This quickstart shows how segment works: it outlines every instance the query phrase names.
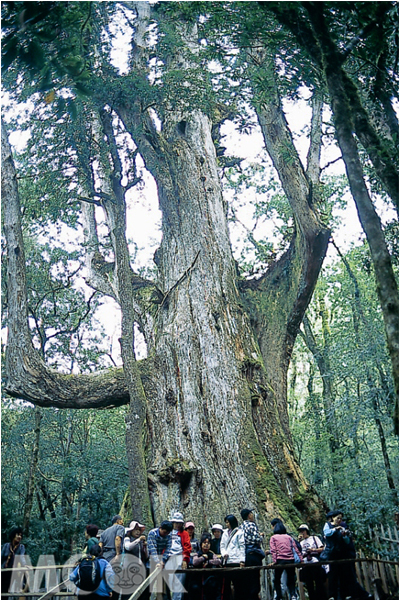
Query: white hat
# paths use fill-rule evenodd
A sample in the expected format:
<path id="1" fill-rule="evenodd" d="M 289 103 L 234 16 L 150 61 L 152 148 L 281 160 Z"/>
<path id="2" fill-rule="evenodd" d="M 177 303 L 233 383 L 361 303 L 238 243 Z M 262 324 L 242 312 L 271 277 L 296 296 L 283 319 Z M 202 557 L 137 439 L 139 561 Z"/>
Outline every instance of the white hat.
<path id="1" fill-rule="evenodd" d="M 222 525 L 217 523 L 217 524 L 212 525 L 211 530 L 211 531 L 216 530 L 218 530 L 223 531 L 223 527 Z"/>
<path id="2" fill-rule="evenodd" d="M 185 523 L 184 522 L 183 514 L 179 512 L 174 512 L 171 517 L 170 521 L 173 522 Z"/>
<path id="3" fill-rule="evenodd" d="M 303 524 L 298 527 L 298 531 L 305 530 L 310 531 L 309 526 L 307 524 Z"/>
<path id="4" fill-rule="evenodd" d="M 132 531 L 137 528 L 143 531 L 146 528 L 145 525 L 140 524 L 138 521 L 132 521 L 127 529 L 126 527 L 125 529 L 125 533 L 127 533 L 130 531 Z"/>

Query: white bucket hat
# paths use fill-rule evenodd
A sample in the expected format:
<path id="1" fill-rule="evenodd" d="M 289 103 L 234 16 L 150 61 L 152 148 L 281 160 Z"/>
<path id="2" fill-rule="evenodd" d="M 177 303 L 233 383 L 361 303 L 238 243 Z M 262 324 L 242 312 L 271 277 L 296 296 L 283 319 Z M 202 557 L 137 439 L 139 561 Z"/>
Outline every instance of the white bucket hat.
<path id="1" fill-rule="evenodd" d="M 185 523 L 184 522 L 183 514 L 179 512 L 174 512 L 171 517 L 171 522 Z"/>

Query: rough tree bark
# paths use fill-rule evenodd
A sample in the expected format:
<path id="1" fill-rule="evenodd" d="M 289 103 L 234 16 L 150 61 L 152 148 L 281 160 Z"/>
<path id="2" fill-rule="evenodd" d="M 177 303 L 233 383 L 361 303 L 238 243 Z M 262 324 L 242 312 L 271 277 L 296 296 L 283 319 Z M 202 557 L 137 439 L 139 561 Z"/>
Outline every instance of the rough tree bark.
<path id="1" fill-rule="evenodd" d="M 127 93 L 128 86 L 121 87 L 121 92 L 113 107 L 130 134 L 157 183 L 160 208 L 162 212 L 162 242 L 154 257 L 158 270 L 157 287 L 160 295 L 151 334 L 146 337 L 149 358 L 143 361 L 140 372 L 146 397 L 147 444 L 146 451 L 147 473 L 154 519 L 158 522 L 177 507 L 200 525 L 206 525 L 248 505 L 256 506 L 264 523 L 272 516 L 279 515 L 291 525 L 306 516 L 313 524 L 321 519 L 321 504 L 305 480 L 295 460 L 288 424 L 286 402 L 286 373 L 291 351 L 302 317 L 310 299 L 326 249 L 329 233 L 320 223 L 310 203 L 310 190 L 304 174 L 289 173 L 284 164 L 277 160 L 276 167 L 287 188 L 292 190 L 290 198 L 296 219 L 296 233 L 288 252 L 264 277 L 256 292 L 266 308 L 256 327 L 252 324 L 244 305 L 249 289 L 241 293 L 229 239 L 225 206 L 222 196 L 210 119 L 198 110 L 168 110 L 159 131 L 138 98 Z M 31 344 L 28 353 L 12 340 L 22 331 L 26 341 L 29 335 L 26 312 L 10 332 L 11 361 L 7 373 L 7 391 L 40 403 L 43 389 L 54 405 L 66 406 L 66 385 L 59 391 L 49 386 L 63 381 L 38 361 Z M 121 277 L 117 295 L 128 329 L 139 314 L 132 314 L 134 304 L 146 313 L 146 301 L 129 282 L 134 280 L 126 250 L 123 203 L 104 206 L 114 246 L 114 273 Z M 79 390 L 79 379 L 70 376 L 79 407 L 89 381 L 104 384 L 101 393 L 91 389 L 90 405 L 104 405 L 114 393 L 120 403 L 128 399 L 128 384 L 132 402 L 141 402 L 131 348 L 124 355 L 126 377 L 112 370 L 103 377 L 83 379 L 83 387 Z M 23 295 L 23 260 L 19 269 L 10 263 L 10 278 L 22 288 L 11 304 L 16 310 Z M 113 171 L 110 178 L 116 198 L 119 194 L 121 183 Z M 87 211 L 87 232 L 95 238 L 93 214 Z M 110 164 L 114 165 L 112 134 L 105 134 L 109 143 Z M 7 227 L 9 254 L 15 246 L 9 226 Z M 126 339 L 132 344 L 131 331 L 125 329 Z M 279 140 L 275 138 L 275 150 L 279 152 Z M 134 487 L 130 492 L 137 507 Z M 276 136 L 284 133 L 278 128 Z"/>

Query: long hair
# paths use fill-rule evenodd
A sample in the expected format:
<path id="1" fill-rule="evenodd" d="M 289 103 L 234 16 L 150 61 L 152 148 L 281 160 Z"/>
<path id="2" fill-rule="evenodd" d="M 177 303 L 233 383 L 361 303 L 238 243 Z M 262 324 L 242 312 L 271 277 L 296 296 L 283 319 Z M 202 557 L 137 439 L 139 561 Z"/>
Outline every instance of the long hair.
<path id="1" fill-rule="evenodd" d="M 238 522 L 236 517 L 232 514 L 228 515 L 227 515 L 224 520 L 226 523 L 227 521 L 230 523 L 231 529 L 232 530 L 238 527 Z"/>

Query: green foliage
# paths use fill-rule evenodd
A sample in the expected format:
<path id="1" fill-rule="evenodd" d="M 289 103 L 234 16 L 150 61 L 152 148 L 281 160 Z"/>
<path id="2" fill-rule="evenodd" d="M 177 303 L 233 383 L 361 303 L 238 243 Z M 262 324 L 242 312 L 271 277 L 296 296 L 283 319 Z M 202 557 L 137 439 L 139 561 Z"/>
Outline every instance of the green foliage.
<path id="1" fill-rule="evenodd" d="M 397 441 L 393 431 L 392 414 L 395 396 L 390 371 L 390 364 L 386 349 L 382 318 L 374 291 L 373 276 L 366 266 L 367 249 L 365 245 L 351 249 L 345 256 L 352 272 L 352 278 L 341 260 L 326 268 L 318 283 L 308 314 L 319 355 L 311 352 L 307 334 L 297 337 L 289 382 L 289 411 L 294 438 L 303 471 L 330 507 L 340 506 L 351 522 L 351 528 L 358 532 L 360 544 L 367 524 L 391 523 L 397 507 L 397 472 L 398 452 Z M 318 363 L 318 356 L 324 358 L 324 370 Z M 396 489 L 388 487 L 391 476 Z M 387 452 L 387 463 L 383 452 Z"/>
<path id="2" fill-rule="evenodd" d="M 95 295 L 89 304 L 80 283 L 82 255 L 76 248 L 63 247 L 58 238 L 67 229 L 71 238 L 80 235 L 79 204 L 82 199 L 100 204 L 93 163 L 100 158 L 106 166 L 110 155 L 104 139 L 94 139 L 92 114 L 105 106 L 107 111 L 120 104 L 128 113 L 140 106 L 138 123 L 152 107 L 164 128 L 172 114 L 203 110 L 217 126 L 228 116 L 241 132 L 251 132 L 257 124 L 252 106 L 269 101 L 271 78 L 274 74 L 281 97 L 296 100 L 304 89 L 324 91 L 320 69 L 279 17 L 296 17 L 300 32 L 305 13 L 302 3 L 198 2 L 162 2 L 152 7 L 154 41 L 140 66 L 135 65 L 133 45 L 129 73 L 121 75 L 111 62 L 111 20 L 119 9 L 115 2 L 2 2 L 4 87 L 19 101 L 30 99 L 24 124 L 18 115 L 12 122 L 12 128 L 29 130 L 30 138 L 25 151 L 16 156 L 25 234 L 30 316 L 37 346 L 52 364 L 70 370 L 93 371 L 106 362 L 101 330 L 92 315 L 100 300 Z M 290 381 L 289 405 L 292 429 L 302 468 L 323 498 L 332 506 L 339 504 L 361 533 L 366 522 L 388 522 L 394 513 L 394 493 L 388 486 L 388 469 L 384 462 L 378 420 L 382 428 L 391 465 L 395 465 L 397 446 L 391 427 L 393 391 L 380 311 L 377 305 L 369 253 L 362 245 L 346 255 L 362 292 L 358 304 L 353 280 L 341 262 L 325 269 L 308 314 L 317 344 L 324 356 L 327 370 L 318 374 L 318 364 L 300 337 L 296 345 Z M 118 512 L 127 484 L 123 424 L 124 408 L 111 411 L 62 411 L 47 409 L 42 411 L 40 448 L 33 513 L 26 547 L 33 558 L 40 548 L 55 553 L 60 561 L 81 544 L 82 527 L 91 520 L 106 528 L 113 513 Z M 229 204 L 231 227 L 243 225 L 242 247 L 238 253 L 242 276 L 260 276 L 286 250 L 294 232 L 293 216 L 275 174 L 265 161 L 240 168 L 227 165 L 222 148 L 215 139 L 220 165 L 224 167 L 224 191 Z M 332 33 L 339 47 L 346 48 L 363 28 L 378 22 L 379 5 L 384 5 L 382 28 L 372 27 L 347 57 L 348 71 L 374 110 L 393 97 L 397 72 L 396 5 L 392 3 L 329 3 L 328 8 Z M 23 403 L 6 401 L 3 418 L 3 533 L 23 514 L 34 439 L 34 409 Z M 343 206 L 347 185 L 344 178 L 324 175 L 315 195 L 321 219 L 333 229 L 341 224 L 335 212 Z M 128 134 L 122 121 L 112 115 L 124 182 L 136 179 L 135 137 L 148 132 L 140 124 Z M 397 222 L 385 227 L 394 263 L 398 259 Z M 367 160 L 364 166 L 372 191 L 381 195 L 382 189 Z M 109 231 L 100 235 L 100 248 L 106 256 L 110 254 Z M 241 214 L 251 197 L 250 217 Z M 330 396 L 323 385 L 330 381 Z M 286 160 L 293 159 L 286 148 Z M 249 50 L 257 50 L 250 59 Z"/>
<path id="3" fill-rule="evenodd" d="M 88 94 L 90 89 L 85 85 L 88 79 L 87 60 L 90 49 L 90 30 L 93 26 L 92 13 L 95 9 L 92 2 L 2 2 L 2 30 L 3 34 L 2 55 L 2 73 L 10 83 L 18 70 L 42 92 L 47 92 L 57 86 L 60 79 L 73 82 L 76 90 L 81 93 Z"/>
<path id="4" fill-rule="evenodd" d="M 81 550 L 84 544 L 84 526 L 93 522 L 103 529 L 110 525 L 111 517 L 119 511 L 128 482 L 125 446 L 124 416 L 126 409 L 120 408 L 108 411 L 40 409 L 42 415 L 39 458 L 35 489 L 33 513 L 29 529 L 29 535 L 24 537 L 27 552 L 35 565 L 39 554 L 55 554 L 56 564 L 62 564 L 73 552 Z M 35 423 L 34 409 L 25 403 L 7 400 L 3 403 L 2 416 L 2 487 L 3 491 L 2 500 L 2 538 L 6 539 L 9 529 L 15 524 L 22 525 L 22 517 L 25 507 L 27 479 L 29 475 Z"/>

